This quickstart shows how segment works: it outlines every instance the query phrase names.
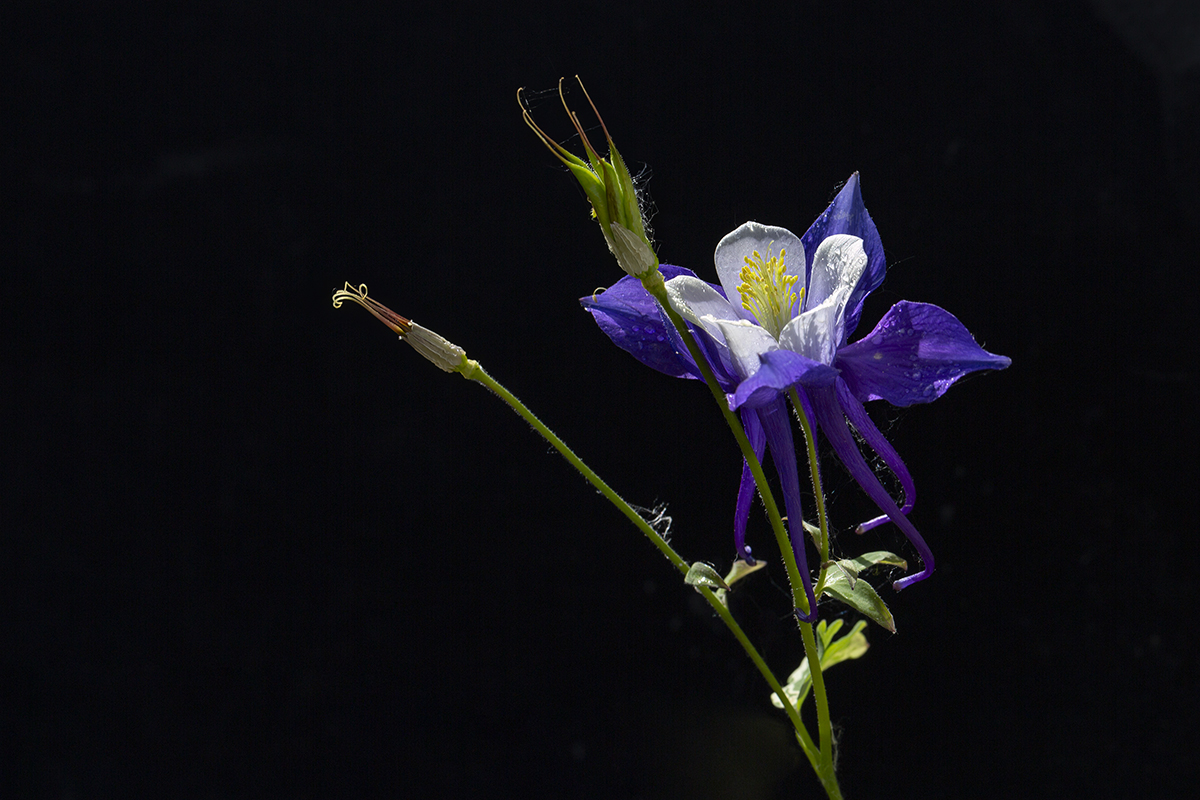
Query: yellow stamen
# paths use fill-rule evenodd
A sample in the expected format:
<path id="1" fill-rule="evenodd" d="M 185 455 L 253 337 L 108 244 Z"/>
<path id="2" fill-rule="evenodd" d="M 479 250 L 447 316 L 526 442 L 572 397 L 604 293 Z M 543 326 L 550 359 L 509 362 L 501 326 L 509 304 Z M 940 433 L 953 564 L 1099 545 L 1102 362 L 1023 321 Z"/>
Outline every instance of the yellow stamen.
<path id="1" fill-rule="evenodd" d="M 792 308 L 804 297 L 804 287 L 798 294 L 792 289 L 800 276 L 786 274 L 784 260 L 787 251 L 782 249 L 776 257 L 768 250 L 766 259 L 762 257 L 758 251 L 754 251 L 752 257 L 744 258 L 746 265 L 738 274 L 743 283 L 737 287 L 742 299 L 742 307 L 751 313 L 767 331 L 777 338 L 782 328 L 792 319 Z"/>
<path id="2" fill-rule="evenodd" d="M 340 308 L 344 301 L 349 300 L 363 307 L 392 330 L 402 337 L 406 336 L 412 329 L 411 321 L 401 316 L 367 296 L 367 286 L 362 284 L 355 288 L 347 282 L 342 290 L 335 291 L 333 295 L 333 304 L 334 308 Z"/>

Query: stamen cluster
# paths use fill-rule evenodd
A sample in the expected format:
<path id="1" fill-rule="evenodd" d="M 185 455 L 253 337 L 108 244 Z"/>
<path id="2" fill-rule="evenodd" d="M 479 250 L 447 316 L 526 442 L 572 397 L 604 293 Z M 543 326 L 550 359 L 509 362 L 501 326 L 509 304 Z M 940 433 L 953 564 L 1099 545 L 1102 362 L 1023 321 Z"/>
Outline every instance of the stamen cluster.
<path id="1" fill-rule="evenodd" d="M 778 256 L 773 256 L 769 250 L 765 260 L 756 249 L 752 256 L 744 258 L 746 266 L 738 273 L 743 282 L 738 286 L 743 308 L 753 314 L 758 321 L 773 337 L 778 338 L 781 330 L 793 318 L 792 309 L 803 296 L 805 288 L 801 288 L 799 295 L 793 290 L 799 276 L 786 274 L 784 260 L 787 251 L 781 249 Z"/>

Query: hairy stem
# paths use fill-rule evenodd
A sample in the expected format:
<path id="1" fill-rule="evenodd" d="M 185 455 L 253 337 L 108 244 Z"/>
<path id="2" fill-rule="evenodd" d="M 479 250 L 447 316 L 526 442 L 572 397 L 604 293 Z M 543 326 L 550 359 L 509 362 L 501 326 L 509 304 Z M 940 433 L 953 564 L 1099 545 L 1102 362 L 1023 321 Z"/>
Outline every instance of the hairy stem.
<path id="1" fill-rule="evenodd" d="M 681 573 L 686 574 L 689 566 L 660 534 L 626 501 L 589 467 L 554 433 L 516 397 L 487 373 L 476 361 L 464 359 L 460 372 L 465 378 L 478 382 L 494 393 L 527 422 L 609 501 L 628 518 Z M 820 773 L 821 754 L 802 722 L 798 710 L 787 698 L 780 683 L 727 608 L 707 587 L 698 587 L 701 594 L 734 635 L 772 690 L 780 699 L 798 734 L 802 748 L 815 769 Z M 808 632 L 811 639 L 811 626 L 802 626 Z"/>
<path id="2" fill-rule="evenodd" d="M 816 609 L 810 609 L 791 544 L 777 506 L 766 482 L 761 464 L 754 452 L 736 415 L 730 410 L 724 393 L 717 382 L 711 368 L 681 316 L 671 307 L 661 275 L 657 270 L 642 281 L 644 287 L 659 303 L 679 333 L 735 437 L 758 486 L 784 561 L 792 591 L 794 605 L 808 614 Z M 783 698 L 783 704 L 793 722 L 802 745 L 828 796 L 833 800 L 840 800 L 841 796 L 834 769 L 831 719 L 821 666 L 812 625 L 801 622 L 799 626 L 812 677 L 814 702 L 817 707 L 819 746 L 815 762 L 810 751 L 811 737 L 799 717 L 791 714 L 791 704 Z M 808 444 L 810 467 L 816 486 L 819 522 L 822 533 L 821 552 L 822 565 L 828 560 L 829 544 L 827 517 L 817 469 L 815 438 L 811 426 L 794 390 L 792 396 L 800 416 Z M 819 585 L 823 585 L 826 567 L 822 566 Z"/>
<path id="3" fill-rule="evenodd" d="M 700 351 L 691 333 L 683 319 L 670 305 L 661 274 L 656 271 L 642 281 L 643 285 L 662 307 L 682 338 L 732 432 L 753 475 L 782 555 L 792 592 L 794 606 L 801 609 L 806 615 L 814 611 L 810 607 L 790 541 L 776 502 L 765 478 L 761 463 L 755 453 L 736 414 L 730 410 L 724 391 L 720 387 L 707 360 Z"/>

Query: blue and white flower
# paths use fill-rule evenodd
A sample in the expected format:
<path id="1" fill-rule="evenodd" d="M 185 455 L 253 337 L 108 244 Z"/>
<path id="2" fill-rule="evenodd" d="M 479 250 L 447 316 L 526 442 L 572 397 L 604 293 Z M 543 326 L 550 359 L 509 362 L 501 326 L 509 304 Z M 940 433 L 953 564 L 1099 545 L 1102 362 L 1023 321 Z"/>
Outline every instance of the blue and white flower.
<path id="1" fill-rule="evenodd" d="M 885 514 L 860 526 L 864 530 L 890 520 L 899 526 L 922 557 L 922 571 L 892 584 L 898 590 L 928 577 L 935 567 L 932 553 L 907 516 L 915 497 L 912 479 L 902 460 L 868 417 L 862 403 L 880 398 L 900 407 L 935 400 L 962 376 L 980 369 L 1004 369 L 1011 360 L 982 350 L 957 318 L 934 304 L 896 302 L 870 334 L 852 344 L 847 341 L 859 323 L 866 296 L 881 284 L 887 267 L 878 233 L 862 202 L 857 172 L 802 238 L 783 228 L 748 222 L 721 240 L 714 254 L 719 284 L 706 283 L 687 270 L 662 265 L 671 306 L 690 322 L 733 408 L 738 410 L 759 456 L 768 445 L 781 480 L 789 519 L 799 521 L 799 483 L 784 395 L 792 387 L 852 476 Z M 605 293 L 581 300 L 612 340 L 649 366 L 678 377 L 699 377 L 699 371 L 663 314 L 639 283 L 625 278 Z M 903 508 L 889 495 L 865 461 L 847 421 L 896 476 L 904 492 Z M 735 543 L 740 554 L 750 555 L 743 536 L 754 487 L 748 469 L 744 469 L 735 518 Z M 791 539 L 800 565 L 805 563 L 802 531 Z"/>

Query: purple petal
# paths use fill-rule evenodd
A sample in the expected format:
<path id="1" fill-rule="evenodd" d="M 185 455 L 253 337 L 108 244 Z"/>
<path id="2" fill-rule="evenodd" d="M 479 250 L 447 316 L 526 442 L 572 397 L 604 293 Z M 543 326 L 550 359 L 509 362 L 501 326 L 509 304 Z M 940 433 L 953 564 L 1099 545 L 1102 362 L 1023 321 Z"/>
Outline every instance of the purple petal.
<path id="1" fill-rule="evenodd" d="M 915 486 L 910 473 L 897 452 L 879 430 L 862 405 L 852 394 L 844 381 L 837 382 L 838 401 L 847 418 L 864 441 L 882 460 L 899 481 L 903 492 L 904 502 L 900 509 L 901 513 L 907 516 L 915 505 Z M 887 522 L 889 518 L 885 515 L 872 519 L 858 526 L 855 533 L 861 534 Z"/>
<path id="2" fill-rule="evenodd" d="M 901 530 L 917 550 L 923 563 L 922 572 L 894 582 L 892 587 L 897 591 L 929 577 L 933 572 L 935 563 L 930 549 L 914 526 L 901 511 L 864 459 L 846 423 L 843 409 L 839 403 L 837 390 L 833 387 L 826 387 L 812 390 L 808 394 L 820 426 L 835 453 L 851 475 L 864 491 Z"/>
<path id="3" fill-rule="evenodd" d="M 799 383 L 808 386 L 821 386 L 831 384 L 838 375 L 838 370 L 789 350 L 775 350 L 760 355 L 760 368 L 751 376 L 739 384 L 731 399 L 731 408 L 736 409 L 740 407 L 758 408 L 771 403 L 789 388 Z"/>
<path id="4" fill-rule="evenodd" d="M 945 393 L 953 383 L 966 374 L 980 369 L 1005 369 L 1011 362 L 1009 358 L 984 351 L 960 322 L 948 312 L 934 305 L 901 301 L 894 305 L 870 334 L 858 341 L 839 350 L 834 362 L 855 397 L 863 401 L 882 399 L 899 406 L 930 402 Z"/>
<path id="5" fill-rule="evenodd" d="M 791 429 L 791 421 L 787 405 L 780 399 L 773 404 L 761 408 L 758 412 L 784 496 L 789 536 L 811 612 L 806 616 L 797 608 L 795 612 L 802 622 L 815 622 L 818 615 L 816 602 L 811 584 L 811 576 L 807 565 L 806 546 L 807 537 L 803 524 L 800 488 L 797 465 L 797 456 Z"/>
<path id="6" fill-rule="evenodd" d="M 802 238 L 808 264 L 808 271 L 811 272 L 813 257 L 820 243 L 829 236 L 836 234 L 847 234 L 861 238 L 868 261 L 864 271 L 847 303 L 845 317 L 845 333 L 848 338 L 855 330 L 860 320 L 863 303 L 867 295 L 882 283 L 886 269 L 883 247 L 877 230 L 863 204 L 859 184 L 859 174 L 854 172 L 825 212 L 815 221 Z"/>
<path id="7" fill-rule="evenodd" d="M 699 372 L 685 348 L 677 348 L 667 330 L 672 327 L 664 321 L 657 303 L 636 279 L 626 276 L 602 293 L 581 298 L 582 306 L 592 314 L 602 331 L 619 347 L 628 352 L 644 364 L 673 377 L 699 377 Z M 660 268 L 665 280 L 685 274 L 695 277 L 691 270 L 663 264 Z"/>
<path id="8" fill-rule="evenodd" d="M 752 473 L 747 462 L 744 459 L 735 512 L 734 534 L 736 551 L 739 557 L 743 557 L 751 564 L 755 563 L 750 547 L 745 544 L 745 534 L 749 513 L 755 493 L 755 485 Z M 754 410 L 744 409 L 740 413 L 743 426 L 751 447 L 761 463 L 764 452 L 766 440 L 758 415 Z"/>

